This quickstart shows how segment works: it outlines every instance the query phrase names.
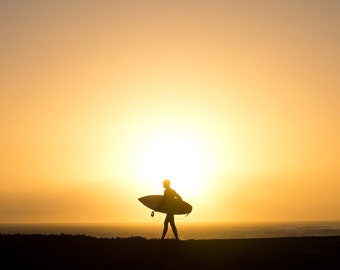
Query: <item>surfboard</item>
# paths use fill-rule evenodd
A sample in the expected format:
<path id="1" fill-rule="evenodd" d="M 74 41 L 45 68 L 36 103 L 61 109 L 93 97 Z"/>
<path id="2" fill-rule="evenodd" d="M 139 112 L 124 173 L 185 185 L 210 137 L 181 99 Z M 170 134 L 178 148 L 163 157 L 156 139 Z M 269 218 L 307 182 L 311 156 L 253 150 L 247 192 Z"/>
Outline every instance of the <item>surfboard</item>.
<path id="1" fill-rule="evenodd" d="M 165 199 L 164 196 L 160 195 L 148 195 L 150 196 L 145 196 L 137 199 L 142 203 L 142 204 L 151 209 L 158 212 L 174 214 L 180 215 L 181 214 L 187 214 L 191 213 L 192 209 L 192 206 L 188 203 L 184 201 L 176 199 L 176 198 Z"/>

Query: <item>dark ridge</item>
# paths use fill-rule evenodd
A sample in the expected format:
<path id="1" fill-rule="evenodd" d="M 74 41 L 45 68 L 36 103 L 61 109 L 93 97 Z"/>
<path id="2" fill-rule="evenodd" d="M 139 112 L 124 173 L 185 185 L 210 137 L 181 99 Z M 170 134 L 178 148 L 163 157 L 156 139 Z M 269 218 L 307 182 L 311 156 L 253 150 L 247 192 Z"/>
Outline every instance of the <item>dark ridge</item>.
<path id="1" fill-rule="evenodd" d="M 207 240 L 187 240 L 183 241 L 169 240 L 148 239 L 138 236 L 134 236 L 127 238 L 99 238 L 83 235 L 71 235 L 61 234 L 57 235 L 21 234 L 8 235 L 0 234 L 0 256 L 2 265 L 8 265 L 8 269 L 189 269 L 273 269 L 277 270 L 284 269 L 340 269 L 340 236 L 328 237 L 303 237 L 281 238 Z"/>

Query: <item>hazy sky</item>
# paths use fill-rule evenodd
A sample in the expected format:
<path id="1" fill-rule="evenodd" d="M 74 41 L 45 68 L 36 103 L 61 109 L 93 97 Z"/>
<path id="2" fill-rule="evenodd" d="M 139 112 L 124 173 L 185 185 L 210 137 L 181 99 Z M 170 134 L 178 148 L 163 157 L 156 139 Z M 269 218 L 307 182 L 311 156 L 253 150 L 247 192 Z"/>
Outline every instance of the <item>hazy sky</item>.
<path id="1" fill-rule="evenodd" d="M 194 207 L 186 221 L 340 220 L 340 0 L 239 1 L 136 1 L 45 0 L 35 1 L 1 0 L 0 9 L 0 222 L 150 222 L 150 211 L 138 202 L 137 197 L 163 193 L 162 180 L 169 178 L 174 189 Z"/>

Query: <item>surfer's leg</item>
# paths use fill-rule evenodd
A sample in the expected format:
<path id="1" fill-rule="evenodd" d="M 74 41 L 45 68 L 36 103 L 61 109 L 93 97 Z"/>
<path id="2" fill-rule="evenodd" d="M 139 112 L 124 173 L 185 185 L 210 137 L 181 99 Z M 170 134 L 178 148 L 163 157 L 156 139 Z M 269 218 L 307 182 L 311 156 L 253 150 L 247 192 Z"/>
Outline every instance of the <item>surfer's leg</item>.
<path id="1" fill-rule="evenodd" d="M 168 228 L 169 219 L 169 215 L 167 213 L 167 215 L 164 222 L 164 227 L 161 239 L 165 239 L 164 238 L 167 232 Z"/>
<path id="2" fill-rule="evenodd" d="M 177 240 L 179 240 L 177 229 L 175 225 L 174 216 L 175 215 L 171 215 L 171 217 L 169 219 L 170 224 L 174 235 Z"/>

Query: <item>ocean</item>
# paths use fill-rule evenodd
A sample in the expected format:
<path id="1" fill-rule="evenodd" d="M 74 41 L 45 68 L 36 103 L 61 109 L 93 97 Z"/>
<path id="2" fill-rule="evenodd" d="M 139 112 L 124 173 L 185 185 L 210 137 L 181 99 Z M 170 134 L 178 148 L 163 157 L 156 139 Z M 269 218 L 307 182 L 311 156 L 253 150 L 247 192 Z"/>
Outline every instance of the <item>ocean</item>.
<path id="1" fill-rule="evenodd" d="M 177 221 L 176 225 L 178 229 L 179 235 L 182 240 L 195 239 L 234 239 L 257 238 L 294 237 L 309 236 L 340 236 L 340 221 L 287 222 L 246 222 L 238 223 L 234 222 L 222 223 L 195 223 L 183 221 Z M 80 223 L 72 224 L 0 224 L 0 234 L 62 234 L 85 235 L 102 238 L 125 238 L 138 236 L 150 239 L 160 238 L 164 224 L 160 221 L 152 221 L 149 223 L 128 223 L 114 224 L 108 223 L 94 224 L 96 223 L 86 224 Z M 166 237 L 173 238 L 172 232 L 170 226 Z"/>

